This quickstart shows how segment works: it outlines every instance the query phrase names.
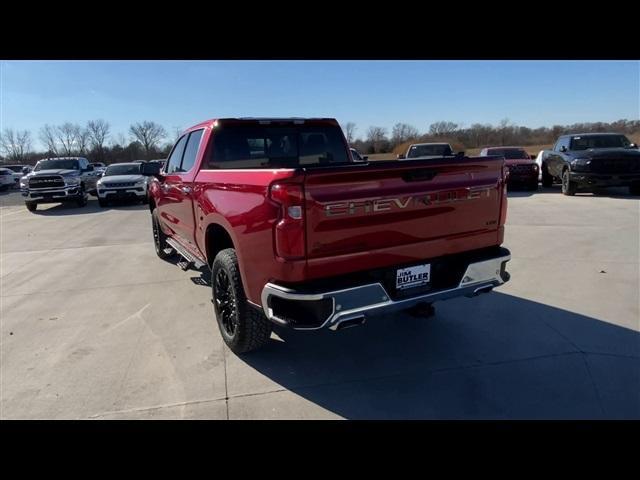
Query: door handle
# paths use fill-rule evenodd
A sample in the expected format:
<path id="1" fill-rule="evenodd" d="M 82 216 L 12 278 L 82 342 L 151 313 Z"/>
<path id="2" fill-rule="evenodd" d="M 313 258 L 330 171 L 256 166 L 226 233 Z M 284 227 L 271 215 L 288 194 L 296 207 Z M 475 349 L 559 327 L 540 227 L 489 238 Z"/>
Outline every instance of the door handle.
<path id="1" fill-rule="evenodd" d="M 183 186 L 179 188 L 185 194 L 190 194 L 192 190 L 191 189 L 190 187 Z"/>

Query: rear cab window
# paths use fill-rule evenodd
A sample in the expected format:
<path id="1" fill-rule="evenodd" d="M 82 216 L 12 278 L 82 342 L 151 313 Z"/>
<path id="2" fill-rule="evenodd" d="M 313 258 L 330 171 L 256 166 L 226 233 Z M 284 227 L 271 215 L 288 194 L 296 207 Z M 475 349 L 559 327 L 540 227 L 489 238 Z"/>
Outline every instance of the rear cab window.
<path id="1" fill-rule="evenodd" d="M 353 163 L 339 126 L 324 125 L 320 126 L 294 125 L 275 126 L 267 125 L 222 125 L 213 132 L 212 145 L 207 151 L 203 165 L 210 169 L 282 168 L 325 166 Z"/>

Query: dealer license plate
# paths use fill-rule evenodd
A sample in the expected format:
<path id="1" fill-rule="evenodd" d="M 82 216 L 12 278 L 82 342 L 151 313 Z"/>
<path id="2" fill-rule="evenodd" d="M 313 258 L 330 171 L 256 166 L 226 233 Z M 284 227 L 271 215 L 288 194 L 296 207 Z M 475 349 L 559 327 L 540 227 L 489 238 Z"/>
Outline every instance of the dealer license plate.
<path id="1" fill-rule="evenodd" d="M 396 289 L 400 290 L 427 285 L 430 281 L 430 264 L 424 264 L 396 270 L 397 271 L 396 278 Z"/>

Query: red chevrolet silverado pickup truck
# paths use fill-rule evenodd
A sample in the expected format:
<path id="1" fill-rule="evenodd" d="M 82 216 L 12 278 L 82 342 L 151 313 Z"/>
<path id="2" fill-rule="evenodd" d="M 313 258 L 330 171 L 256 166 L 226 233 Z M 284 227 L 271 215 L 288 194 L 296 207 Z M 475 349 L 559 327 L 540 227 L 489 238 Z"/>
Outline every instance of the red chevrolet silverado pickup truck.
<path id="1" fill-rule="evenodd" d="M 156 254 L 163 259 L 178 252 L 185 259 L 182 266 L 210 267 L 214 312 L 224 341 L 236 354 L 253 350 L 267 343 L 274 324 L 305 330 L 328 328 L 336 330 L 363 323 L 366 318 L 400 309 L 428 307 L 437 300 L 486 293 L 510 279 L 505 267 L 511 253 L 502 246 L 507 204 L 503 157 L 447 157 L 405 161 L 354 162 L 336 119 L 297 119 L 230 118 L 206 121 L 187 130 L 175 144 L 162 171 L 156 171 L 148 189 Z"/>

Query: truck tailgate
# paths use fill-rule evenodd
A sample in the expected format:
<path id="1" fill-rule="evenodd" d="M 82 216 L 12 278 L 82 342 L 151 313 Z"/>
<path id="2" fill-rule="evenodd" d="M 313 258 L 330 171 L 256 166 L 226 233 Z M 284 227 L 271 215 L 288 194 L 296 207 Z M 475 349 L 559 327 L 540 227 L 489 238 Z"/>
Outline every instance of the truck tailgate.
<path id="1" fill-rule="evenodd" d="M 446 241 L 475 236 L 495 239 L 494 244 L 499 244 L 498 235 L 489 235 L 498 231 L 503 195 L 503 159 L 499 157 L 463 158 L 381 162 L 340 168 L 307 170 L 305 176 L 305 201 L 307 256 L 309 262 L 345 255 L 383 251 L 387 254 L 406 252 L 409 245 L 422 245 L 432 242 L 441 246 Z M 403 253 L 402 259 L 410 261 L 412 257 Z M 468 244 L 460 245 L 460 250 L 470 248 Z M 443 250 L 440 255 L 456 252 Z M 430 255 L 425 249 L 423 259 Z"/>

